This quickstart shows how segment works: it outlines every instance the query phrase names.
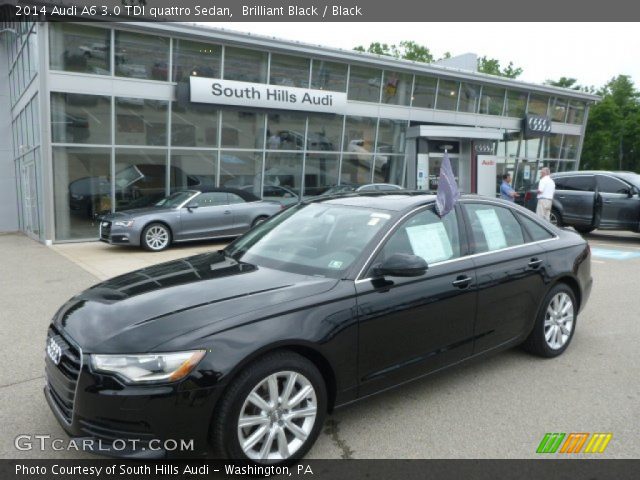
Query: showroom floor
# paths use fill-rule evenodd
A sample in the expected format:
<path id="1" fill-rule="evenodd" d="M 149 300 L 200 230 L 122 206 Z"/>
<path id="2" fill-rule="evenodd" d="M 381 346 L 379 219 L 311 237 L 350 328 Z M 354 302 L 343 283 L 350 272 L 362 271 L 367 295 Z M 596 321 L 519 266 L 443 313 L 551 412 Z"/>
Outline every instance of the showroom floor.
<path id="1" fill-rule="evenodd" d="M 127 272 L 167 261 L 216 250 L 223 248 L 229 242 L 192 242 L 175 245 L 161 252 L 149 252 L 139 248 L 114 246 L 101 242 L 84 242 L 76 243 L 55 244 L 52 248 L 57 252 L 101 280 L 107 279 Z"/>

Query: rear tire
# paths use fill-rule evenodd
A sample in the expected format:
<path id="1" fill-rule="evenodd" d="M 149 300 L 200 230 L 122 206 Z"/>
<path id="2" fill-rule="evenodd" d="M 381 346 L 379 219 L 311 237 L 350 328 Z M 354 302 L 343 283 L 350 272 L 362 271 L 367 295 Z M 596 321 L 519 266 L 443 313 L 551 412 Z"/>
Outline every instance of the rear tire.
<path id="1" fill-rule="evenodd" d="M 247 366 L 229 386 L 219 403 L 214 414 L 211 427 L 211 438 L 214 454 L 229 459 L 283 465 L 292 463 L 304 456 L 312 446 L 320 433 L 327 410 L 327 392 L 323 377 L 314 364 L 304 357 L 290 351 L 277 351 L 257 360 Z"/>
<path id="2" fill-rule="evenodd" d="M 588 234 L 595 230 L 595 228 L 593 227 L 582 227 L 574 226 L 574 229 L 581 234 Z"/>
<path id="3" fill-rule="evenodd" d="M 574 292 L 568 285 L 561 283 L 552 288 L 547 294 L 543 300 L 533 329 L 523 344 L 523 348 L 533 354 L 546 358 L 551 358 L 561 355 L 568 347 L 574 335 L 577 319 L 577 305 Z"/>
<path id="4" fill-rule="evenodd" d="M 145 227 L 141 235 L 141 244 L 144 249 L 149 251 L 158 252 L 167 248 L 171 243 L 172 237 L 170 229 L 165 225 L 161 223 L 151 223 Z"/>
<path id="5" fill-rule="evenodd" d="M 252 228 L 257 226 L 266 221 L 269 217 L 265 216 L 258 216 L 252 223 Z"/>
<path id="6" fill-rule="evenodd" d="M 562 217 L 558 211 L 558 210 L 554 208 L 551 212 L 550 215 L 550 222 L 554 225 L 558 227 L 562 227 L 563 225 Z"/>

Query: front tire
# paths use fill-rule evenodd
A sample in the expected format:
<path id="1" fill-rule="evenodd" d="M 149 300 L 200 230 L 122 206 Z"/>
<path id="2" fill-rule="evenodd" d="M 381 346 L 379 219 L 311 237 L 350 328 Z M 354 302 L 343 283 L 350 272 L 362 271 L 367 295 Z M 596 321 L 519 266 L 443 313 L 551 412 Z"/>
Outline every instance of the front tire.
<path id="1" fill-rule="evenodd" d="M 326 387 L 322 375 L 311 361 L 293 352 L 279 351 L 268 355 L 254 362 L 244 369 L 228 388 L 216 409 L 211 429 L 213 448 L 216 453 L 230 459 L 272 464 L 288 464 L 303 457 L 309 450 L 319 435 L 327 410 L 327 398 Z"/>
<path id="2" fill-rule="evenodd" d="M 550 223 L 558 227 L 562 227 L 563 225 L 562 217 L 561 216 L 557 209 L 553 208 L 550 214 Z"/>
<path id="3" fill-rule="evenodd" d="M 172 237 L 170 229 L 165 225 L 161 223 L 151 223 L 144 228 L 141 237 L 141 244 L 145 250 L 157 252 L 164 250 L 170 245 Z"/>
<path id="4" fill-rule="evenodd" d="M 568 347 L 574 335 L 577 318 L 577 305 L 573 291 L 567 284 L 558 284 L 549 291 L 543 301 L 533 329 L 523 345 L 525 350 L 542 357 L 551 358 L 561 355 Z"/>

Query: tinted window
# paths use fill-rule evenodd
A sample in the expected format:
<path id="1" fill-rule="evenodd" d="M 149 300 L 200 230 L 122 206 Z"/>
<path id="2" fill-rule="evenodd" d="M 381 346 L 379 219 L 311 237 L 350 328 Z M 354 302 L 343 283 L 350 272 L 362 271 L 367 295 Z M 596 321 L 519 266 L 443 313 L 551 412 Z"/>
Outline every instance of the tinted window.
<path id="1" fill-rule="evenodd" d="M 460 250 L 458 226 L 455 211 L 450 212 L 442 219 L 436 215 L 432 208 L 416 214 L 404 222 L 390 237 L 378 255 L 374 264 L 378 264 L 390 256 L 398 253 L 416 255 L 421 257 L 429 264 L 460 257 Z"/>
<path id="2" fill-rule="evenodd" d="M 485 204 L 468 204 L 465 205 L 469 218 L 475 244 L 475 252 L 477 253 L 497 250 L 513 246 L 524 244 L 524 238 L 522 228 L 511 211 L 507 208 Z"/>
<path id="3" fill-rule="evenodd" d="M 585 175 L 580 176 L 572 177 L 564 177 L 552 178 L 556 184 L 556 189 L 560 190 L 581 191 L 594 191 L 594 181 L 593 176 Z"/>
<path id="4" fill-rule="evenodd" d="M 221 205 L 225 205 L 229 203 L 227 199 L 227 193 L 223 192 L 206 192 L 196 197 L 194 200 L 200 207 L 214 206 Z"/>
<path id="5" fill-rule="evenodd" d="M 535 221 L 526 216 L 521 214 L 517 214 L 519 219 L 524 226 L 533 241 L 538 241 L 553 238 L 553 236 L 550 232 L 540 225 Z"/>
<path id="6" fill-rule="evenodd" d="M 603 193 L 615 193 L 624 194 L 628 193 L 630 189 L 628 185 L 619 180 L 610 177 L 598 175 L 597 179 L 599 191 Z"/>

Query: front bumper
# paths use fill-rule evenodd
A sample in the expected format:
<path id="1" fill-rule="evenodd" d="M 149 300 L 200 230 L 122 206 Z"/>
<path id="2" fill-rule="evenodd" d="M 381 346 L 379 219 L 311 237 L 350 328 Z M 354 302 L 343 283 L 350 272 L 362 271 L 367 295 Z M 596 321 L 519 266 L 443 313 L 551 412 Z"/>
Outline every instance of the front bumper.
<path id="1" fill-rule="evenodd" d="M 92 372 L 89 363 L 89 355 L 84 354 L 67 338 L 52 330 L 53 334 L 67 342 L 63 348 L 63 359 L 56 366 L 47 355 L 46 362 L 46 381 L 44 395 L 55 417 L 78 449 L 101 455 L 135 459 L 186 458 L 202 458 L 209 453 L 208 441 L 209 427 L 219 389 L 211 386 L 198 386 L 191 376 L 177 384 L 136 386 L 124 385 L 114 377 Z M 80 363 L 75 383 L 64 366 L 67 349 L 75 349 Z M 65 378 L 69 378 L 69 383 L 63 385 Z"/>
<path id="2" fill-rule="evenodd" d="M 101 220 L 99 228 L 99 240 L 112 245 L 127 245 L 138 246 L 140 245 L 138 233 L 130 228 L 126 228 L 112 225 L 114 224 L 110 221 Z"/>

